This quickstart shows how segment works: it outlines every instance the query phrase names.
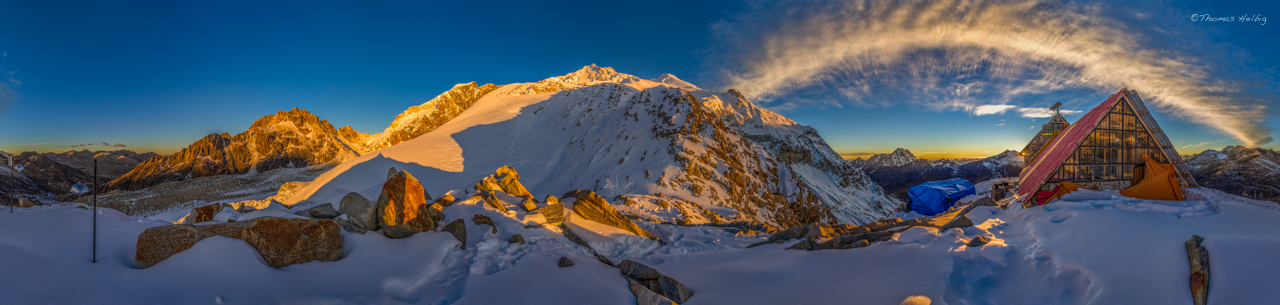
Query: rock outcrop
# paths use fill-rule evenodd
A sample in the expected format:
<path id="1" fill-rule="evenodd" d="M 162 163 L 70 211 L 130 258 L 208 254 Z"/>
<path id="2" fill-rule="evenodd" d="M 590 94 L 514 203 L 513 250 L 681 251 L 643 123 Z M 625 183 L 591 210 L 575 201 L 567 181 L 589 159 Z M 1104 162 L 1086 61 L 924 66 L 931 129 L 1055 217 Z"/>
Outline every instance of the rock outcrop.
<path id="1" fill-rule="evenodd" d="M 162 183 L 207 176 L 229 174 L 242 174 L 252 171 L 263 172 L 278 168 L 290 167 L 295 168 L 343 161 L 360 155 L 351 145 L 356 139 L 345 138 L 326 120 L 322 120 L 305 110 L 295 108 L 289 111 L 279 111 L 275 114 L 262 117 L 253 123 L 246 131 L 234 136 L 226 133 L 208 135 L 176 153 L 166 156 L 155 156 L 139 164 L 126 174 L 106 184 L 106 189 L 138 190 Z"/>
<path id="2" fill-rule="evenodd" d="M 666 298 L 678 304 L 686 302 L 693 294 L 685 288 L 685 286 L 671 277 L 665 275 L 650 267 L 631 260 L 625 260 L 617 265 L 622 274 L 630 280 L 635 281 L 643 287 Z M 639 301 L 642 295 L 637 293 L 636 296 Z"/>
<path id="3" fill-rule="evenodd" d="M 492 219 L 487 216 L 479 214 L 475 214 L 473 217 L 473 223 L 477 225 L 490 225 L 492 230 L 491 233 L 497 234 L 498 230 Z"/>
<path id="4" fill-rule="evenodd" d="M 659 239 L 656 236 L 640 227 L 633 221 L 618 211 L 602 197 L 593 192 L 585 190 L 577 190 L 566 193 L 562 198 L 576 198 L 572 210 L 585 219 L 628 231 L 636 235 L 655 240 Z"/>
<path id="5" fill-rule="evenodd" d="M 76 151 L 72 150 L 60 153 L 49 152 L 42 154 L 57 162 L 77 169 L 85 173 L 92 174 L 94 169 L 94 160 L 97 160 L 98 175 L 106 181 L 115 179 L 125 174 L 142 162 L 159 155 L 151 152 L 143 153 L 138 153 L 128 150 L 122 149 L 111 151 L 94 151 L 84 150 Z"/>
<path id="6" fill-rule="evenodd" d="M 333 261 L 340 258 L 343 246 L 338 224 L 332 220 L 302 219 L 289 219 L 269 217 L 264 217 L 245 221 L 201 226 L 181 224 L 149 228 L 139 235 L 135 260 L 144 267 L 150 267 L 182 251 L 189 249 L 200 240 L 213 236 L 221 236 L 244 240 L 258 252 L 269 266 L 276 268 L 315 260 L 324 261 Z"/>
<path id="7" fill-rule="evenodd" d="M 397 175 L 387 180 L 384 184 L 375 209 L 377 215 L 378 227 L 383 230 L 383 234 L 393 238 L 403 238 L 418 232 L 432 231 L 436 226 L 437 211 L 429 207 L 427 203 L 430 198 L 416 178 L 406 171 L 400 171 Z"/>
<path id="8" fill-rule="evenodd" d="M 566 257 L 561 257 L 558 262 L 558 267 L 569 267 L 574 265 L 574 263 Z"/>

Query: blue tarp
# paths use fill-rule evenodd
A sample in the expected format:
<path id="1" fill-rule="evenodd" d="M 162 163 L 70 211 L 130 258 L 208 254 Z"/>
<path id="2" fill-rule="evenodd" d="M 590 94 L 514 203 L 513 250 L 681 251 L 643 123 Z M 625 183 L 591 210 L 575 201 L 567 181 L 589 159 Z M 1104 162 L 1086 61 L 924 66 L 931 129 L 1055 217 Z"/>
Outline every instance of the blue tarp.
<path id="1" fill-rule="evenodd" d="M 930 216 L 947 211 L 958 200 L 969 195 L 976 194 L 975 186 L 970 182 L 961 178 L 955 178 L 947 180 L 927 182 L 910 188 L 908 191 L 911 202 L 911 209 L 921 214 Z"/>

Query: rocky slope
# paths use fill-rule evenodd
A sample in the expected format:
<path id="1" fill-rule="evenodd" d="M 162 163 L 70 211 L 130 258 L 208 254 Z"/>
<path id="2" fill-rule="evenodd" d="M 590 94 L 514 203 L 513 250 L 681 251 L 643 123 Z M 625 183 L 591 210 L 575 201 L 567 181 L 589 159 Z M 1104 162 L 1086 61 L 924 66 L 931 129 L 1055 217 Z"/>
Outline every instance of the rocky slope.
<path id="1" fill-rule="evenodd" d="M 1231 194 L 1239 195 L 1254 199 L 1271 201 L 1280 203 L 1280 153 L 1274 150 L 1239 146 L 1229 146 L 1220 151 L 1212 150 L 1207 150 L 1186 158 L 1187 164 L 1192 170 L 1193 175 L 1200 186 L 1224 191 Z"/>
<path id="2" fill-rule="evenodd" d="M 98 175 L 108 181 L 113 180 L 127 173 L 139 164 L 151 158 L 159 155 L 151 152 L 143 153 L 137 153 L 129 150 L 97 151 L 82 150 L 78 151 L 73 150 L 61 153 L 46 152 L 43 154 L 57 162 L 76 168 L 85 173 L 92 174 L 94 169 L 94 160 L 98 159 Z"/>
<path id="3" fill-rule="evenodd" d="M 138 190 L 162 183 L 215 175 L 260 172 L 283 167 L 303 167 L 321 164 L 334 164 L 373 151 L 394 145 L 435 129 L 468 108 L 480 97 L 498 87 L 490 83 L 482 86 L 472 82 L 458 85 L 421 105 L 411 107 L 397 116 L 383 132 L 375 134 L 360 133 L 348 125 L 336 130 L 327 120 L 322 120 L 305 110 L 296 108 L 260 118 L 244 132 L 233 136 L 226 134 L 210 134 L 179 152 L 169 156 L 148 159 L 108 185 L 109 189 Z"/>
<path id="4" fill-rule="evenodd" d="M 35 201 L 43 201 L 49 199 L 70 200 L 70 186 L 76 183 L 92 183 L 93 177 L 75 168 L 57 162 L 45 155 L 34 152 L 25 152 L 19 155 L 12 156 L 14 165 L 20 165 L 25 168 L 21 171 L 8 167 L 8 160 L 0 160 L 0 194 L 0 201 L 6 204 L 12 203 L 18 196 Z"/>
<path id="5" fill-rule="evenodd" d="M 322 120 L 305 110 L 295 108 L 289 111 L 280 111 L 275 114 L 262 117 L 245 131 L 234 136 L 227 134 L 210 134 L 180 151 L 168 156 L 156 156 L 140 164 L 131 171 L 106 185 L 109 189 L 138 190 L 161 183 L 222 174 L 239 174 L 253 171 L 260 172 L 285 167 L 299 167 L 343 161 L 359 155 L 360 153 L 347 144 L 354 141 L 349 136 L 345 137 L 326 120 Z"/>
<path id="6" fill-rule="evenodd" d="M 1021 156 L 1015 151 L 1009 150 L 997 155 L 960 165 L 948 160 L 930 160 L 918 159 L 906 149 L 898 148 L 891 154 L 875 155 L 865 160 L 861 159 L 851 160 L 852 163 L 861 165 L 862 170 L 889 193 L 903 201 L 909 200 L 907 189 L 924 182 L 960 178 L 976 183 L 996 178 L 1015 177 L 1019 175 L 1024 165 Z"/>
<path id="7" fill-rule="evenodd" d="M 669 215 L 668 220 L 692 223 L 755 220 L 785 227 L 813 222 L 863 223 L 876 220 L 897 206 L 872 180 L 829 148 L 815 130 L 753 104 L 734 91 L 712 93 L 669 76 L 652 81 L 592 65 L 572 73 L 535 82 L 500 86 L 477 100 L 472 107 L 428 134 L 342 163 L 308 184 L 284 203 L 336 202 L 352 190 L 372 197 L 391 166 L 413 173 L 432 194 L 462 188 L 462 181 L 474 181 L 502 166 L 515 167 L 534 196 L 559 195 L 571 190 L 592 190 L 619 205 L 633 205 L 643 208 L 623 209 L 638 217 Z M 471 194 L 454 194 L 464 199 Z"/>

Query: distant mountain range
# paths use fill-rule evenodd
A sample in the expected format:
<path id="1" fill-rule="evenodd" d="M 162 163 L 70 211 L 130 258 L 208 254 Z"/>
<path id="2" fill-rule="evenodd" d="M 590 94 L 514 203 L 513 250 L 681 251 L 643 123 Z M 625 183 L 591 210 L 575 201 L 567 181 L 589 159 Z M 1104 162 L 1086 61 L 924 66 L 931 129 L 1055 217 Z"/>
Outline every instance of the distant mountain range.
<path id="1" fill-rule="evenodd" d="M 1220 151 L 1208 150 L 1183 158 L 1191 169 L 1194 177 L 1200 186 L 1221 190 L 1228 193 L 1260 200 L 1266 200 L 1280 203 L 1280 153 L 1274 150 L 1239 146 L 1227 146 Z"/>
<path id="2" fill-rule="evenodd" d="M 1024 165 L 1022 157 L 1015 151 L 1009 150 L 990 157 L 961 164 L 948 160 L 934 160 L 918 159 L 908 149 L 898 148 L 893 153 L 873 155 L 867 159 L 856 159 L 848 161 L 860 168 L 889 194 L 903 201 L 909 201 L 907 190 L 911 187 L 925 182 L 959 178 L 963 178 L 974 183 L 997 178 L 1018 177 Z"/>
<path id="3" fill-rule="evenodd" d="M 41 154 L 34 152 L 26 152 L 12 156 L 14 168 L 8 166 L 10 161 L 0 157 L 0 190 L 3 194 L 0 198 L 0 203 L 9 204 L 14 203 L 18 197 L 26 198 L 35 201 L 42 201 L 55 198 L 69 194 L 70 186 L 76 183 L 89 183 L 93 182 L 93 177 L 73 167 L 57 162 L 46 154 Z M 25 168 L 20 171 L 14 169 L 19 165 Z M 59 200 L 67 200 L 70 198 L 62 198 Z"/>
<path id="4" fill-rule="evenodd" d="M 73 150 L 60 153 L 51 152 L 42 154 L 59 163 L 70 166 L 92 176 L 94 169 L 94 159 L 98 160 L 98 175 L 106 181 L 113 180 L 125 174 L 141 163 L 159 155 L 153 152 L 137 153 L 129 150 L 97 151 L 82 150 L 78 151 Z"/>

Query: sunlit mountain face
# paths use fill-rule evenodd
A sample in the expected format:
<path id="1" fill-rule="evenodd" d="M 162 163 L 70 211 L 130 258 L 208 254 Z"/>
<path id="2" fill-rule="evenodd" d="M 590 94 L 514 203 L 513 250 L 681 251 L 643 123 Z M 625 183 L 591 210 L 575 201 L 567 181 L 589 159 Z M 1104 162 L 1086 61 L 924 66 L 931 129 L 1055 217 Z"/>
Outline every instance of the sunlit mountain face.
<path id="1" fill-rule="evenodd" d="M 560 2 L 502 0 L 475 2 L 0 2 L 0 233 L 0 275 L 2 304 L 1275 304 L 1280 247 L 1280 145 L 1273 141 L 1280 98 L 1280 29 L 1266 20 L 1280 15 L 1280 4 L 1263 1 L 859 0 Z"/>

